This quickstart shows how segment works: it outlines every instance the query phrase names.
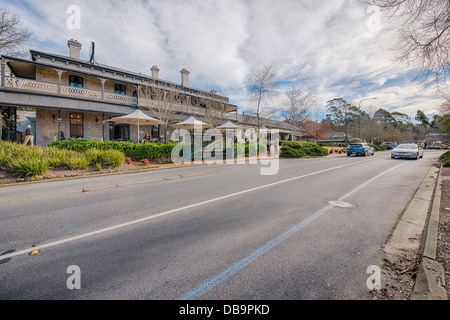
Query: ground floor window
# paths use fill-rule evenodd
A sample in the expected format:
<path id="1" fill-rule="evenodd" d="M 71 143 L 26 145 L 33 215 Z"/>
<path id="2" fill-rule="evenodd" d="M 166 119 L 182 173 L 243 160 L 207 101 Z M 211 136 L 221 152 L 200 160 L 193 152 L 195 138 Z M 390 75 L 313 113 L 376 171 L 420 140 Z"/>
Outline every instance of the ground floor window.
<path id="1" fill-rule="evenodd" d="M 110 140 L 129 141 L 130 139 L 130 125 L 122 124 L 115 124 L 110 122 L 109 129 L 110 136 L 109 137 Z"/>
<path id="2" fill-rule="evenodd" d="M 73 138 L 83 138 L 84 136 L 83 123 L 83 114 L 79 113 L 71 113 L 70 116 L 70 137 Z"/>

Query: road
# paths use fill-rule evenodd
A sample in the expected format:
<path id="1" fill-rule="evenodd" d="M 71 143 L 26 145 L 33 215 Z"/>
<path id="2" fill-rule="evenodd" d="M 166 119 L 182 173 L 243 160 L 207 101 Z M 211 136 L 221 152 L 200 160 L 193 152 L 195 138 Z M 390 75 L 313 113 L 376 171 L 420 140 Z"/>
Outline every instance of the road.
<path id="1" fill-rule="evenodd" d="M 333 156 L 309 159 L 281 159 L 278 174 L 261 176 L 258 164 L 196 166 L 136 174 L 107 176 L 0 187 L 0 255 L 0 299 L 208 299 L 302 300 L 307 299 L 371 299 L 366 283 L 368 266 L 381 266 L 381 249 L 397 221 L 433 162 L 442 152 L 427 150 L 423 159 L 417 160 L 390 159 L 389 152 L 380 152 L 368 157 Z M 38 254 L 28 254 L 36 249 Z"/>

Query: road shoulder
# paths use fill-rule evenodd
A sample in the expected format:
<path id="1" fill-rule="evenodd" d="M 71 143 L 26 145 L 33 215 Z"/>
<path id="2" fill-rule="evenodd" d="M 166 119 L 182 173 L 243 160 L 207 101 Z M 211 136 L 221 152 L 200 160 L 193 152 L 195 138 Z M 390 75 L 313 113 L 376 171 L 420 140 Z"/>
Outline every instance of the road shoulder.
<path id="1" fill-rule="evenodd" d="M 441 263 L 436 260 L 438 241 L 438 229 L 441 194 L 440 183 L 440 164 L 436 162 L 431 167 L 410 202 L 401 215 L 383 249 L 382 288 L 371 292 L 374 299 L 379 300 L 446 300 L 447 296 L 445 288 L 445 272 Z"/>

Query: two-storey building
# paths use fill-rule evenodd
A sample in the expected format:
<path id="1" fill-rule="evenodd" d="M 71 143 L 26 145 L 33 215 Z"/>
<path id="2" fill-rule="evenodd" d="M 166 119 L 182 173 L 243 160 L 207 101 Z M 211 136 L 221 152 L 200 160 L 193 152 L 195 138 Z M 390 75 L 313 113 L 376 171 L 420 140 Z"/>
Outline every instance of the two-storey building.
<path id="1" fill-rule="evenodd" d="M 189 115 L 207 116 L 209 105 L 219 106 L 223 111 L 221 116 L 224 120 L 235 119 L 236 115 L 228 114 L 237 111 L 237 107 L 230 104 L 228 98 L 217 94 L 215 91 L 208 92 L 194 88 L 189 85 L 189 71 L 181 69 L 181 84 L 159 79 L 159 69 L 153 65 L 151 76 L 102 65 L 92 60 L 88 61 L 80 59 L 81 44 L 74 40 L 68 40 L 69 57 L 30 49 L 31 60 L 7 56 L 1 56 L 0 110 L 6 120 L 3 139 L 15 140 L 14 134 L 17 108 L 30 108 L 36 111 L 36 144 L 45 145 L 52 141 L 63 138 L 81 138 L 111 140 L 137 140 L 137 126 L 116 124 L 105 120 L 130 113 L 138 108 L 153 117 L 161 118 L 161 112 L 169 113 L 170 123 L 186 119 Z M 141 133 L 147 133 L 159 138 L 161 134 L 162 126 L 140 126 Z M 170 111 L 160 100 L 165 100 L 170 107 Z"/>
<path id="2" fill-rule="evenodd" d="M 17 135 L 17 108 L 35 111 L 35 141 L 37 145 L 45 145 L 58 139 L 88 138 L 88 139 L 137 141 L 137 136 L 142 137 L 147 134 L 154 138 L 158 138 L 165 134 L 169 138 L 174 128 L 168 125 L 184 120 L 193 115 L 202 120 L 215 126 L 230 120 L 247 127 L 255 125 L 254 117 L 239 115 L 236 106 L 229 103 L 229 98 L 218 94 L 216 90 L 206 91 L 194 88 L 189 85 L 189 71 L 183 68 L 180 72 L 181 82 L 177 83 L 160 79 L 159 70 L 155 65 L 151 69 L 151 76 L 100 64 L 93 59 L 87 61 L 80 58 L 82 44 L 75 40 L 69 40 L 67 44 L 69 49 L 68 56 L 34 50 L 30 50 L 31 59 L 6 56 L 1 56 L 0 103 L 0 119 L 4 118 L 1 138 L 20 142 L 21 136 Z M 119 124 L 106 120 L 133 112 L 138 108 L 150 116 L 166 122 L 165 126 L 139 126 L 139 136 L 135 125 Z M 272 120 L 265 123 L 268 129 L 279 129 L 282 139 L 291 138 L 289 125 L 285 122 Z"/>

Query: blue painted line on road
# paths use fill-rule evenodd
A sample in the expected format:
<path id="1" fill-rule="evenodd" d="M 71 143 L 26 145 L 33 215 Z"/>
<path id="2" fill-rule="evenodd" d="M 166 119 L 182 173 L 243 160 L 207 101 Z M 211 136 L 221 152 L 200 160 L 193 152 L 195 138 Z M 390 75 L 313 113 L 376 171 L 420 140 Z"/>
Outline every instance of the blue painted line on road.
<path id="1" fill-rule="evenodd" d="M 265 245 L 234 265 L 217 276 L 188 294 L 180 300 L 195 300 L 199 298 L 224 282 L 229 278 L 270 250 L 290 237 L 295 233 L 307 225 L 327 212 L 335 206 L 332 205 L 327 205 L 286 232 L 265 244 Z M 342 201 L 380 177 L 387 173 L 400 167 L 407 163 L 402 163 L 402 164 L 381 173 L 362 184 L 337 200 Z"/>
<path id="2" fill-rule="evenodd" d="M 199 298 L 205 294 L 212 289 L 216 287 L 233 275 L 264 254 L 285 240 L 311 222 L 325 213 L 329 210 L 335 206 L 329 205 L 328 206 L 320 210 L 283 234 L 275 239 L 269 242 L 265 245 L 247 257 L 236 264 L 205 284 L 200 287 L 194 291 L 185 296 L 182 300 L 194 300 Z"/>

